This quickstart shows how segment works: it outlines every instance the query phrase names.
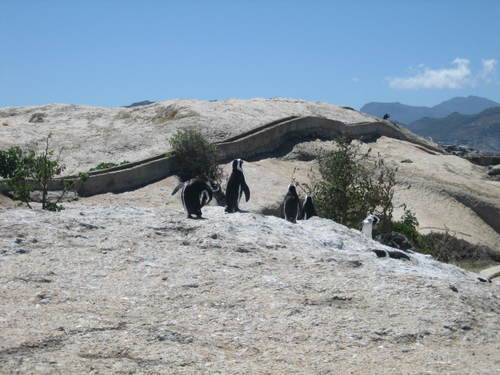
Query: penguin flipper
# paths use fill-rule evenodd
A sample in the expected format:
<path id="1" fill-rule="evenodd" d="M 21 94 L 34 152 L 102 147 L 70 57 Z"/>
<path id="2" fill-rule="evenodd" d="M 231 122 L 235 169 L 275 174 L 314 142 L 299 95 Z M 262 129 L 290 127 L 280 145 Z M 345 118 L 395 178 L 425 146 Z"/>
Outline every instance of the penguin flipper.
<path id="1" fill-rule="evenodd" d="M 242 186 L 243 191 L 245 195 L 246 202 L 248 202 L 250 198 L 250 191 L 248 185 L 245 183 L 243 183 Z"/>
<path id="2" fill-rule="evenodd" d="M 171 195 L 175 195 L 177 192 L 177 191 L 181 189 L 185 184 L 184 182 L 180 183 L 179 183 L 172 192 Z"/>
<path id="3" fill-rule="evenodd" d="M 210 189 L 204 189 L 201 194 L 201 201 L 200 203 L 201 207 L 202 207 L 209 204 L 212 199 L 212 193 Z"/>
<path id="4" fill-rule="evenodd" d="M 208 186 L 207 184 L 208 190 L 207 189 L 208 197 L 209 197 L 206 203 L 204 204 L 208 205 L 211 201 L 213 197 L 213 192 L 211 186 Z M 218 191 L 218 190 L 219 189 L 215 190 Z"/>
<path id="5" fill-rule="evenodd" d="M 304 207 L 301 201 L 299 199 L 298 204 L 298 215 L 297 219 L 299 220 L 303 220 L 305 212 L 304 211 Z"/>

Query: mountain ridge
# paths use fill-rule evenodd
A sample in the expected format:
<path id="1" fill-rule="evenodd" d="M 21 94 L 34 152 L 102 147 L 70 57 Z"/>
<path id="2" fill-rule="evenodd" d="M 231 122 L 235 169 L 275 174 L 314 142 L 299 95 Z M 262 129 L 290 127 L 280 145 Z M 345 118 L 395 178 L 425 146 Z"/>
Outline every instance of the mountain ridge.
<path id="1" fill-rule="evenodd" d="M 476 114 L 463 114 L 454 112 L 443 118 L 434 118 L 424 117 L 407 125 L 407 128 L 421 136 L 430 137 L 434 140 L 441 143 L 460 144 L 468 146 L 487 153 L 500 153 L 500 107 L 493 107 Z"/>
<path id="2" fill-rule="evenodd" d="M 500 103 L 491 100 L 486 98 L 471 95 L 466 97 L 455 97 L 431 107 L 423 106 L 415 106 L 399 103 L 401 102 L 371 102 L 364 105 L 359 111 L 379 117 L 383 117 L 387 113 L 391 115 L 391 119 L 405 125 L 425 117 L 436 118 L 445 117 L 454 112 L 465 114 L 475 114 L 492 107 L 500 106 Z"/>

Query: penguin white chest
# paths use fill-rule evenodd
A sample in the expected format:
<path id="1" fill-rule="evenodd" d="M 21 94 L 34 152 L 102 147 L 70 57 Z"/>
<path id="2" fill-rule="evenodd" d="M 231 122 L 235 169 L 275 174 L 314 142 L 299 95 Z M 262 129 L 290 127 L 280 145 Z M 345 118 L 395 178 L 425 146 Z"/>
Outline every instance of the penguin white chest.
<path id="1" fill-rule="evenodd" d="M 363 220 L 362 232 L 364 235 L 371 239 L 372 237 L 372 223 L 366 220 L 364 222 Z"/>

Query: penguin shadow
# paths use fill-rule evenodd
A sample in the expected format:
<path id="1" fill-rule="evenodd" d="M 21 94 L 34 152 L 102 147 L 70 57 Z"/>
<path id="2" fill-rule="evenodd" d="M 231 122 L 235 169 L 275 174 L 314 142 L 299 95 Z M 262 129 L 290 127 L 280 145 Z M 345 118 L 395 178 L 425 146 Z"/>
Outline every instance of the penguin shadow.
<path id="1" fill-rule="evenodd" d="M 208 220 L 208 218 L 204 217 L 187 217 L 187 219 L 196 220 Z"/>
<path id="2" fill-rule="evenodd" d="M 248 210 L 244 210 L 240 209 L 238 210 L 233 212 L 229 212 L 225 211 L 225 214 L 244 213 L 242 214 L 250 213 L 250 211 Z"/>

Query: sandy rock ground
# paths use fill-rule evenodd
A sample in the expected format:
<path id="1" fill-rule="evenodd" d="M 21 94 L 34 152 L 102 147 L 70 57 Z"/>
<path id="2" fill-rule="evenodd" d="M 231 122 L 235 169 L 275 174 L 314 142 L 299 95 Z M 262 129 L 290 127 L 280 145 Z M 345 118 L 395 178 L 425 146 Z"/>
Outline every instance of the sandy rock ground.
<path id="1" fill-rule="evenodd" d="M 315 218 L 295 225 L 280 219 L 250 212 L 225 215 L 222 207 L 204 207 L 205 220 L 188 220 L 180 209 L 135 206 L 131 204 L 105 204 L 91 208 L 77 200 L 66 204 L 66 210 L 56 213 L 33 210 L 0 208 L 0 306 L 0 369 L 5 374 L 372 374 L 497 374 L 500 370 L 500 314 L 500 284 L 479 282 L 476 275 L 418 254 L 410 254 L 410 261 L 376 257 L 371 249 L 387 249 L 353 230 L 324 219 Z"/>

